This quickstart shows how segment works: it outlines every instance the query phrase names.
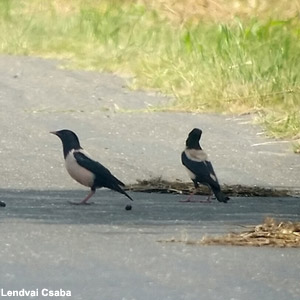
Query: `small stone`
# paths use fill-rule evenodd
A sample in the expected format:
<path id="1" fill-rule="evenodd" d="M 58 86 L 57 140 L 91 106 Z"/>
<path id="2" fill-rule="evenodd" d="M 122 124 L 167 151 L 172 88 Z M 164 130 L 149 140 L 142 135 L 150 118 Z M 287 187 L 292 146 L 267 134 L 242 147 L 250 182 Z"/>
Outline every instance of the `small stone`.
<path id="1" fill-rule="evenodd" d="M 132 208 L 132 207 L 129 203 L 127 206 L 126 204 L 125 210 L 131 210 Z"/>

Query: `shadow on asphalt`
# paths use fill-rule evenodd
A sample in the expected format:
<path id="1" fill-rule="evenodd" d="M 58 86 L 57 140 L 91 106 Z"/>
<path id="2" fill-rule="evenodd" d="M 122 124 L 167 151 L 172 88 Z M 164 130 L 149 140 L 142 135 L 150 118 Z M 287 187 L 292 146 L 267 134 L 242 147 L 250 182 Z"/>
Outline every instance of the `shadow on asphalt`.
<path id="1" fill-rule="evenodd" d="M 4 190 L 0 191 L 0 200 L 5 202 L 7 206 L 0 209 L 0 222 L 19 219 L 48 224 L 89 224 L 124 225 L 128 226 L 135 225 L 213 225 L 237 225 L 256 224 L 263 221 L 266 216 L 284 220 L 299 220 L 299 198 L 282 198 L 234 197 L 226 204 L 220 203 L 215 200 L 211 203 L 183 203 L 179 201 L 187 197 L 183 195 L 161 194 L 134 192 L 129 192 L 135 201 L 131 203 L 134 209 L 126 212 L 125 207 L 130 201 L 122 195 L 108 190 L 98 190 L 96 194 L 91 200 L 94 204 L 83 206 L 70 205 L 67 201 L 79 201 L 84 198 L 88 191 L 84 190 L 50 190 L 46 191 L 30 190 Z M 203 196 L 194 196 L 200 198 L 206 198 Z"/>

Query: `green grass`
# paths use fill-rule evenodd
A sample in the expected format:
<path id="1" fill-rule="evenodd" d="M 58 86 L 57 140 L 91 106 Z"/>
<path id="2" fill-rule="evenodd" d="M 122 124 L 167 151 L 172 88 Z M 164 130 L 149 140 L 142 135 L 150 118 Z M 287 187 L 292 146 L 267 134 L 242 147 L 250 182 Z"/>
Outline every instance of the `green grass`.
<path id="1" fill-rule="evenodd" d="M 66 59 L 69 67 L 86 69 L 111 71 L 134 76 L 131 87 L 155 89 L 174 96 L 176 100 L 168 109 L 184 111 L 234 113 L 256 112 L 272 137 L 300 137 L 300 23 L 299 18 L 290 18 L 286 20 L 258 19 L 237 19 L 218 24 L 206 21 L 174 23 L 158 11 L 129 1 L 78 1 L 73 1 L 9 0 L 0 0 L 0 53 L 10 54 L 33 55 Z"/>

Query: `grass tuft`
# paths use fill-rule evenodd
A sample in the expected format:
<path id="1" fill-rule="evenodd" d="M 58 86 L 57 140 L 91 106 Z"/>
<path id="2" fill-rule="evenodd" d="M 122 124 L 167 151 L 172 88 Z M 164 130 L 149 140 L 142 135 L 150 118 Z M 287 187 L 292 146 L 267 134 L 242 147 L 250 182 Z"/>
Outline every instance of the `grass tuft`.
<path id="1" fill-rule="evenodd" d="M 264 6 L 253 7 L 252 17 L 245 13 L 245 5 L 240 4 L 240 13 L 235 12 L 236 17 L 226 18 L 227 13 L 221 16 L 219 7 L 235 8 L 233 1 L 226 2 L 219 0 L 219 6 L 212 5 L 212 14 L 202 13 L 205 9 L 195 1 L 189 0 L 191 10 L 186 9 L 181 0 L 177 0 L 173 8 L 168 0 L 155 2 L 147 1 L 85 1 L 81 0 L 71 1 L 53 0 L 49 1 L 1 0 L 0 5 L 0 52 L 8 54 L 34 55 L 67 59 L 69 67 L 131 74 L 134 78 L 131 87 L 155 89 L 174 96 L 175 100 L 169 109 L 202 112 L 237 113 L 258 112 L 270 135 L 277 137 L 298 137 L 300 130 L 300 51 L 300 22 L 289 6 L 287 10 L 282 9 L 282 19 L 276 11 L 277 19 L 262 16 L 267 10 Z M 217 24 L 213 17 L 218 15 L 220 20 Z M 201 18 L 207 14 L 211 18 Z"/>

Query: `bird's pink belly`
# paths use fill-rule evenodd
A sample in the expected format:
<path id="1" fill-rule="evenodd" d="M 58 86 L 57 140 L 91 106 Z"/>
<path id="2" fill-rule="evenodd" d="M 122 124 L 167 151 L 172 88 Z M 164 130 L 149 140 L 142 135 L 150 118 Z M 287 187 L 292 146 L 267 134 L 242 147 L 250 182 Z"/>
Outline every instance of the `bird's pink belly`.
<path id="1" fill-rule="evenodd" d="M 81 184 L 85 186 L 91 187 L 93 185 L 94 181 L 94 176 L 91 172 L 80 166 L 76 165 L 72 165 L 67 167 L 67 170 L 71 177 L 75 180 Z"/>

